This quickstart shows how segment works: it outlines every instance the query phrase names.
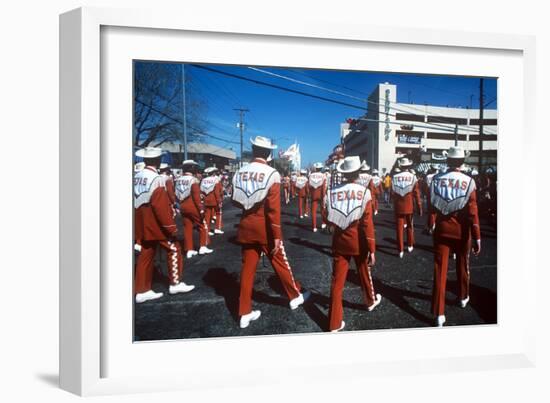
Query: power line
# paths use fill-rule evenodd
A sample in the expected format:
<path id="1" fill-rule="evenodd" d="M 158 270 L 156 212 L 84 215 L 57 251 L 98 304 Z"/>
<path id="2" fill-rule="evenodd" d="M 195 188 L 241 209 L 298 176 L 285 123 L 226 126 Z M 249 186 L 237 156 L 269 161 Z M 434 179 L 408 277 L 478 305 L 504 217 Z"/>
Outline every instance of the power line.
<path id="1" fill-rule="evenodd" d="M 366 112 L 367 108 L 353 104 L 317 95 L 312 94 L 266 82 L 232 73 L 226 72 L 209 67 L 197 65 L 192 65 L 195 67 L 234 78 L 273 88 L 292 93 L 328 102 L 345 106 Z M 448 129 L 448 126 L 445 126 L 436 124 L 432 124 L 430 128 L 435 130 L 442 129 Z M 464 128 L 461 130 L 472 131 L 477 131 L 476 129 Z M 396 115 L 387 113 L 385 114 L 388 116 L 396 117 Z M 379 106 L 381 105 L 373 101 L 368 101 Z"/>

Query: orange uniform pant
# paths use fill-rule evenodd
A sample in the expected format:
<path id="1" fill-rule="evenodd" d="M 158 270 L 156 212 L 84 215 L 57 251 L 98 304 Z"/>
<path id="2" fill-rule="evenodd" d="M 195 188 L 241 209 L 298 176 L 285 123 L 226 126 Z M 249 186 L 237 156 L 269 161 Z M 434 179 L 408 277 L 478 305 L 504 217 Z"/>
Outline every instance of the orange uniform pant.
<path id="1" fill-rule="evenodd" d="M 444 315 L 447 274 L 449 257 L 451 253 L 456 253 L 456 271 L 458 287 L 458 294 L 460 299 L 465 299 L 469 294 L 470 271 L 469 270 L 469 257 L 471 245 L 470 238 L 464 240 L 439 237 L 434 237 L 434 272 L 432 296 L 432 313 L 437 316 Z"/>
<path id="2" fill-rule="evenodd" d="M 372 200 L 373 212 L 378 211 L 378 195 L 377 193 L 372 196 Z"/>
<path id="3" fill-rule="evenodd" d="M 214 206 L 205 206 L 205 221 L 207 230 L 209 233 L 213 219 L 215 215 L 217 221 L 218 219 L 216 212 L 216 207 Z"/>
<path id="4" fill-rule="evenodd" d="M 305 204 L 305 214 L 308 215 L 309 215 L 309 207 L 308 198 L 306 197 L 301 197 L 299 196 L 298 210 L 299 214 L 300 217 L 304 215 L 304 202 Z"/>
<path id="5" fill-rule="evenodd" d="M 167 252 L 168 272 L 169 280 L 171 285 L 177 284 L 181 281 L 183 272 L 183 261 L 179 243 L 174 241 L 163 240 L 161 241 L 141 241 L 142 248 L 137 260 L 136 271 L 134 281 L 134 293 L 142 293 L 151 290 L 152 285 L 153 263 L 158 245 Z"/>
<path id="6" fill-rule="evenodd" d="M 184 234 L 184 238 L 183 243 L 185 252 L 189 251 L 194 249 L 193 244 L 193 230 L 195 227 L 198 228 L 199 234 L 199 239 L 200 247 L 205 246 L 209 243 L 208 228 L 205 219 L 201 220 L 200 215 L 182 213 L 182 217 Z"/>
<path id="7" fill-rule="evenodd" d="M 325 216 L 324 211 L 324 203 L 322 203 L 322 200 L 313 200 L 312 199 L 311 204 L 312 227 L 313 229 L 317 228 L 317 210 L 319 205 L 321 206 L 321 210 L 322 224 L 326 224 Z"/>
<path id="8" fill-rule="evenodd" d="M 346 280 L 349 267 L 349 262 L 353 256 L 359 275 L 364 298 L 366 305 L 369 306 L 375 302 L 375 295 L 370 268 L 367 263 L 367 255 L 356 255 L 352 256 L 335 254 L 333 258 L 333 272 L 332 276 L 330 300 L 331 300 L 329 311 L 329 330 L 335 330 L 340 328 L 343 317 L 343 291 Z"/>
<path id="9" fill-rule="evenodd" d="M 283 245 L 275 255 L 271 255 L 270 251 L 266 245 L 242 245 L 242 262 L 240 282 L 239 316 L 246 315 L 252 311 L 252 299 L 253 285 L 258 262 L 262 252 L 269 258 L 271 264 L 282 284 L 283 288 L 289 299 L 297 298 L 300 294 L 301 285 L 294 279 L 292 271 L 287 259 L 285 250 Z"/>
<path id="10" fill-rule="evenodd" d="M 404 226 L 406 223 L 407 227 L 407 246 L 414 246 L 414 238 L 413 215 L 411 214 L 396 214 L 396 234 L 398 250 L 399 252 L 404 251 L 404 236 L 403 238 Z"/>
<path id="11" fill-rule="evenodd" d="M 291 196 L 293 199 L 296 195 L 296 188 L 294 184 L 291 184 L 290 191 Z"/>

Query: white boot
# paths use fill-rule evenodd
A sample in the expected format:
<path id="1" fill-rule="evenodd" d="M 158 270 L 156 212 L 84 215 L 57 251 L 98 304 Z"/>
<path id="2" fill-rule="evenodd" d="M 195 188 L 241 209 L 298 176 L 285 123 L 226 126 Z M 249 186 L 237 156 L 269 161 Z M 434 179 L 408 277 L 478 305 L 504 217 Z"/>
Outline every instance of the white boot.
<path id="1" fill-rule="evenodd" d="M 313 231 L 314 233 L 317 232 L 317 228 L 313 228 Z"/>
<path id="2" fill-rule="evenodd" d="M 182 293 L 186 293 L 194 289 L 196 287 L 193 285 L 188 285 L 183 282 L 177 283 L 179 284 L 169 286 L 169 293 L 172 294 Z"/>
<path id="3" fill-rule="evenodd" d="M 345 325 L 345 322 L 343 321 L 342 320 L 341 325 L 338 329 L 332 330 L 330 331 L 334 333 L 335 333 L 340 331 L 344 329 Z"/>
<path id="4" fill-rule="evenodd" d="M 380 304 L 381 300 L 381 296 L 380 294 L 376 294 L 376 298 L 373 304 L 368 307 L 367 309 L 369 312 L 373 310 L 376 306 Z"/>
<path id="5" fill-rule="evenodd" d="M 189 260 L 191 258 L 197 254 L 197 251 L 193 250 L 189 250 L 189 252 L 188 250 L 186 256 Z"/>
<path id="6" fill-rule="evenodd" d="M 297 309 L 298 307 L 304 303 L 304 297 L 302 293 L 300 293 L 300 295 L 289 302 L 290 309 L 293 310 Z"/>
<path id="7" fill-rule="evenodd" d="M 442 327 L 446 320 L 445 315 L 439 315 L 436 320 L 437 327 Z"/>
<path id="8" fill-rule="evenodd" d="M 460 302 L 460 306 L 463 308 L 465 308 L 467 305 L 469 301 L 469 296 L 465 297 L 467 298 L 461 300 Z"/>
<path id="9" fill-rule="evenodd" d="M 200 255 L 209 254 L 213 252 L 213 250 L 208 248 L 207 246 L 201 246 L 198 253 Z"/>
<path id="10" fill-rule="evenodd" d="M 253 311 L 252 311 L 248 314 L 241 316 L 240 321 L 240 328 L 244 329 L 245 328 L 249 326 L 250 322 L 256 320 L 260 317 L 261 313 L 261 311 L 257 310 Z"/>
<path id="11" fill-rule="evenodd" d="M 214 236 L 214 232 L 208 232 L 209 236 Z"/>
<path id="12" fill-rule="evenodd" d="M 321 229 L 325 229 L 327 226 L 324 222 L 321 226 Z"/>
<path id="13" fill-rule="evenodd" d="M 413 246 L 408 246 L 408 251 L 410 254 L 413 250 L 414 249 Z"/>
<path id="14" fill-rule="evenodd" d="M 399 258 L 403 258 L 404 254 L 404 252 L 402 251 L 400 252 L 399 253 Z"/>
<path id="15" fill-rule="evenodd" d="M 143 293 L 137 293 L 135 297 L 135 302 L 138 303 L 142 303 L 151 300 L 160 299 L 163 295 L 163 293 L 157 293 L 152 290 L 149 290 Z"/>
<path id="16" fill-rule="evenodd" d="M 223 231 L 219 229 L 215 229 L 214 232 L 216 234 L 224 234 L 224 231 Z"/>

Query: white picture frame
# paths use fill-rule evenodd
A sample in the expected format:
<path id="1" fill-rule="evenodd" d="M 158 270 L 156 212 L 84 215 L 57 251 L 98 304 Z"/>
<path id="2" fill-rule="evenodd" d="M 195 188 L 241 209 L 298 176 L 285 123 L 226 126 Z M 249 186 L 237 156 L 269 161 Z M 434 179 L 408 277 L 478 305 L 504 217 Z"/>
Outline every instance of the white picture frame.
<path id="1" fill-rule="evenodd" d="M 482 369 L 533 367 L 535 360 L 535 283 L 527 280 L 536 277 L 535 255 L 528 252 L 528 232 L 536 219 L 534 210 L 520 209 L 513 222 L 503 221 L 508 201 L 501 198 L 515 178 L 508 151 L 514 143 L 507 133 L 517 129 L 523 135 L 516 148 L 521 162 L 527 162 L 529 151 L 534 145 L 535 41 L 531 36 L 369 26 L 304 20 L 302 24 L 280 24 L 276 21 L 260 20 L 219 19 L 203 16 L 174 14 L 157 10 L 124 10 L 97 8 L 82 8 L 60 15 L 60 382 L 62 389 L 81 395 L 146 392 L 234 385 L 246 386 L 277 382 L 294 382 L 288 364 L 275 360 L 282 348 L 303 353 L 307 363 L 292 360 L 291 368 L 308 370 L 300 379 L 343 379 L 347 376 L 389 375 Z M 522 81 L 499 86 L 499 96 L 516 95 L 516 100 L 504 99 L 499 120 L 499 166 L 506 175 L 499 185 L 499 235 L 503 234 L 499 242 L 499 325 L 471 328 L 402 330 L 369 332 L 354 332 L 338 335 L 300 335 L 149 343 L 133 346 L 129 338 L 127 355 L 119 357 L 135 367 L 134 358 L 148 364 L 155 357 L 164 365 L 163 353 L 168 345 L 188 353 L 185 365 L 175 363 L 172 369 L 180 367 L 177 375 L 134 373 L 122 366 L 116 371 L 107 368 L 106 361 L 124 349 L 110 340 L 106 326 L 112 326 L 109 316 L 117 315 L 106 307 L 113 307 L 112 286 L 106 287 L 104 267 L 109 264 L 111 253 L 102 242 L 110 194 L 116 190 L 105 176 L 117 171 L 105 171 L 113 153 L 130 154 L 129 150 L 111 143 L 101 134 L 109 131 L 102 95 L 111 90 L 102 79 L 102 70 L 105 66 L 102 32 L 111 27 L 124 31 L 122 35 L 170 33 L 163 41 L 178 41 L 178 33 L 193 33 L 194 38 L 215 34 L 215 38 L 248 38 L 260 46 L 273 46 L 293 42 L 315 54 L 313 43 L 334 48 L 369 46 L 383 51 L 385 46 L 405 49 L 409 52 L 449 51 L 450 57 L 457 51 L 471 52 L 482 57 L 484 53 L 511 53 L 514 65 L 509 76 Z M 381 353 L 401 337 L 417 341 L 418 353 L 409 352 L 395 344 L 394 355 L 343 355 L 338 358 L 316 360 L 310 348 L 330 349 L 353 348 L 364 343 L 375 343 Z M 521 321 L 510 300 L 510 252 L 521 264 L 512 268 L 522 272 L 515 280 L 523 295 Z M 495 348 L 484 355 L 482 341 L 479 348 L 466 353 L 460 349 L 446 351 L 446 342 L 476 337 L 495 344 Z M 512 226 L 519 232 L 515 248 L 504 234 Z M 524 186 L 535 196 L 534 178 L 522 178 Z M 514 120 L 507 118 L 506 113 L 519 105 L 520 109 Z M 130 103 L 113 105 L 127 112 L 131 107 Z M 264 61 L 267 57 L 259 52 L 249 58 Z M 239 356 L 245 347 L 251 356 L 241 360 Z M 498 346 L 497 338 L 505 340 L 507 346 Z M 148 42 L 143 44 L 144 52 L 153 45 Z M 205 362 L 200 361 L 209 351 L 213 351 Z M 346 66 L 345 60 L 331 67 Z M 328 368 L 339 368 L 337 376 Z M 155 54 L 162 60 L 161 48 Z M 430 345 L 438 347 L 429 353 Z M 117 46 L 115 40 L 108 46 Z"/>

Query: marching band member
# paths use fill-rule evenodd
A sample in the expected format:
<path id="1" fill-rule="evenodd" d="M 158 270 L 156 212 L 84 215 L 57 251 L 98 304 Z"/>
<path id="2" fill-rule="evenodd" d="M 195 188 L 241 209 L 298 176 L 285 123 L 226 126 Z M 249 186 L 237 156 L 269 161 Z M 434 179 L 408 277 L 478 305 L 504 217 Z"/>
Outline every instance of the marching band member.
<path id="1" fill-rule="evenodd" d="M 378 210 L 375 210 L 375 204 L 374 202 L 376 198 L 376 193 L 377 195 L 376 189 L 372 180 L 372 176 L 368 173 L 370 169 L 370 167 L 364 159 L 361 165 L 360 172 L 358 178 L 358 183 L 368 189 L 369 189 L 372 198 L 372 202 L 371 204 L 373 208 L 373 212 L 376 216 Z"/>
<path id="2" fill-rule="evenodd" d="M 217 179 L 215 190 L 218 194 L 217 198 L 219 202 L 215 209 L 215 225 L 214 234 L 224 234 L 223 227 L 223 208 L 224 190 L 223 177 L 220 173 L 216 167 L 214 174 Z"/>
<path id="3" fill-rule="evenodd" d="M 284 196 L 285 204 L 288 204 L 290 199 L 290 179 L 287 174 L 282 178 L 283 192 Z"/>
<path id="4" fill-rule="evenodd" d="M 251 139 L 252 147 L 253 161 L 245 167 L 240 168 L 233 178 L 233 201 L 243 210 L 238 229 L 237 240 L 242 246 L 242 260 L 239 305 L 240 327 L 245 328 L 249 326 L 250 322 L 258 319 L 262 313 L 258 310 L 252 310 L 252 296 L 254 279 L 258 262 L 262 253 L 269 258 L 274 269 L 277 274 L 290 301 L 290 309 L 296 309 L 308 298 L 301 293 L 300 286 L 295 280 L 287 258 L 283 243 L 280 216 L 280 174 L 266 163 L 271 153 L 277 146 L 272 144 L 271 140 L 257 135 L 256 139 Z"/>
<path id="5" fill-rule="evenodd" d="M 294 199 L 296 196 L 296 180 L 298 176 L 297 172 L 292 172 L 290 178 L 290 187 L 291 197 Z"/>
<path id="6" fill-rule="evenodd" d="M 421 217 L 422 215 L 422 207 L 417 179 L 415 175 L 407 170 L 414 164 L 410 159 L 404 157 L 398 160 L 398 171 L 392 178 L 391 196 L 394 204 L 394 211 L 396 222 L 396 232 L 399 257 L 402 258 L 404 249 L 403 238 L 403 230 L 407 227 L 407 244 L 409 253 L 413 251 L 414 243 L 414 229 L 413 224 L 414 202 L 415 200 Z"/>
<path id="7" fill-rule="evenodd" d="M 136 303 L 142 303 L 146 301 L 161 298 L 164 293 L 158 293 L 152 290 L 153 262 L 158 245 L 167 252 L 169 284 L 169 294 L 183 293 L 191 291 L 195 286 L 185 284 L 182 280 L 183 268 L 183 261 L 179 244 L 176 239 L 177 229 L 172 208 L 165 185 L 165 179 L 156 171 L 160 164 L 161 148 L 147 147 L 136 152 L 136 156 L 143 158 L 146 166 L 143 170 L 137 173 L 134 178 L 134 197 L 136 238 L 141 242 L 141 250 L 137 260 L 134 288 Z"/>
<path id="8" fill-rule="evenodd" d="M 205 211 L 204 218 L 208 233 L 211 237 L 215 233 L 210 231 L 211 220 L 216 216 L 216 211 L 219 207 L 221 203 L 219 187 L 219 181 L 216 175 L 217 169 L 214 167 L 209 167 L 204 170 L 204 176 L 200 183 L 200 189 Z"/>
<path id="9" fill-rule="evenodd" d="M 322 163 L 315 163 L 313 166 L 313 172 L 309 174 L 308 185 L 308 192 L 310 196 L 311 202 L 312 226 L 313 232 L 317 232 L 317 208 L 320 203 L 321 206 L 321 214 L 323 215 L 324 206 L 323 201 L 326 191 L 326 186 L 325 175 L 319 170 L 323 167 Z M 323 217 L 322 228 L 323 230 L 326 226 L 326 224 Z"/>
<path id="10" fill-rule="evenodd" d="M 379 198 L 382 193 L 383 195 L 383 187 L 382 180 L 378 175 L 378 171 L 379 170 L 376 169 L 372 170 L 372 176 L 371 181 L 372 181 L 375 192 L 373 196 L 373 200 L 374 214 L 377 215 L 378 213 L 378 208 Z"/>
<path id="11" fill-rule="evenodd" d="M 183 163 L 183 173 L 175 182 L 176 196 L 180 204 L 180 210 L 182 217 L 184 232 L 184 248 L 188 259 L 194 256 L 198 253 L 193 249 L 193 228 L 197 226 L 199 233 L 199 241 L 200 243 L 199 254 L 208 254 L 214 251 L 206 246 L 209 242 L 207 226 L 205 220 L 205 212 L 200 193 L 199 180 L 196 176 L 198 164 L 192 160 L 185 160 Z"/>
<path id="12" fill-rule="evenodd" d="M 159 172 L 165 181 L 165 185 L 171 204 L 174 205 L 176 201 L 174 179 L 171 170 L 170 165 L 166 163 L 161 163 L 159 167 Z"/>
<path id="13" fill-rule="evenodd" d="M 358 183 L 358 178 L 361 162 L 358 156 L 351 156 L 345 158 L 337 164 L 337 169 L 345 178 L 345 182 L 330 189 L 327 199 L 327 219 L 335 228 L 332 242 L 333 262 L 333 271 L 331 287 L 329 318 L 329 331 L 336 332 L 342 330 L 345 326 L 343 319 L 343 291 L 349 266 L 349 261 L 353 256 L 360 278 L 361 286 L 368 311 L 372 311 L 381 301 L 381 295 L 375 293 L 371 275 L 370 266 L 375 265 L 375 235 L 372 214 L 370 190 Z"/>
<path id="14" fill-rule="evenodd" d="M 305 169 L 301 169 L 296 179 L 295 186 L 297 190 L 299 200 L 298 204 L 299 218 L 308 217 L 309 211 L 309 206 L 308 201 L 309 187 L 307 186 L 308 182 L 307 172 Z M 304 202 L 305 204 L 305 215 L 303 212 Z"/>
<path id="15" fill-rule="evenodd" d="M 433 166 L 429 170 L 424 182 L 425 190 L 424 188 L 426 199 L 426 204 L 428 213 L 429 212 L 428 216 L 427 225 L 427 229 L 428 233 L 432 234 L 434 229 L 435 223 L 436 214 L 431 208 L 431 200 L 430 189 L 431 183 L 437 172 L 437 171 Z"/>
<path id="16" fill-rule="evenodd" d="M 450 253 L 455 252 L 457 256 L 456 270 L 460 303 L 461 308 L 465 308 L 469 301 L 469 285 L 470 279 L 469 264 L 470 248 L 476 256 L 481 252 L 481 237 L 478 213 L 476 187 L 474 179 L 460 172 L 460 168 L 469 152 L 458 146 L 453 146 L 446 152 L 448 169 L 446 173 L 440 173 L 433 178 L 430 185 L 430 204 L 432 211 L 436 214 L 434 236 L 434 276 L 432 298 L 432 312 L 436 318 L 436 326 L 443 326 L 446 320 L 444 313 L 445 307 L 445 298 L 448 263 Z M 472 249 L 472 237 L 474 242 Z"/>

